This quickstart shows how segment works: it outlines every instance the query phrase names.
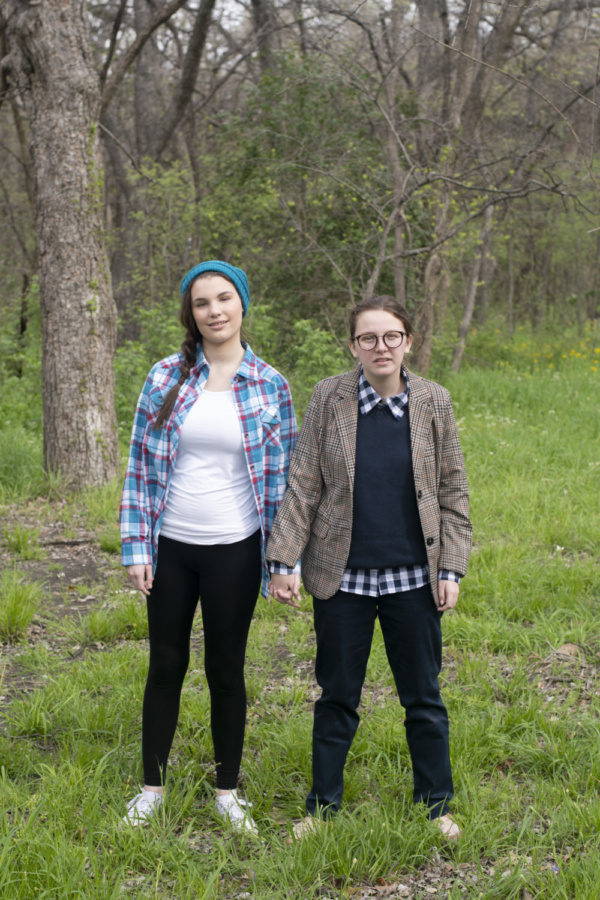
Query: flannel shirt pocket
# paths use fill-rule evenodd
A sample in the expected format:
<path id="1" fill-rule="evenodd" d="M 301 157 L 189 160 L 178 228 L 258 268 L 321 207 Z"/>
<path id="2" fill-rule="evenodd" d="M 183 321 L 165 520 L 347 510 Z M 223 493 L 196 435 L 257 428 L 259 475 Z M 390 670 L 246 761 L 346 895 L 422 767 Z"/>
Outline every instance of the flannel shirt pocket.
<path id="1" fill-rule="evenodd" d="M 260 413 L 260 420 L 262 431 L 263 441 L 280 448 L 281 444 L 281 437 L 280 428 L 281 422 L 280 413 L 277 407 L 271 406 Z"/>

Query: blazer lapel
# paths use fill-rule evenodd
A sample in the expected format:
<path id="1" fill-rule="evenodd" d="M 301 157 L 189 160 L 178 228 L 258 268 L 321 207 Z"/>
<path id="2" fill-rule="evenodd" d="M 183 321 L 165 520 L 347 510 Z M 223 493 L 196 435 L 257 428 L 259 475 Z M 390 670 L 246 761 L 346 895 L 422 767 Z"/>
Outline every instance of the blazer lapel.
<path id="1" fill-rule="evenodd" d="M 418 376 L 409 373 L 410 384 L 409 407 L 410 428 L 413 471 L 416 481 L 420 477 L 422 469 L 425 451 L 431 431 L 431 426 L 433 411 L 430 395 L 424 380 Z"/>
<path id="2" fill-rule="evenodd" d="M 344 375 L 339 382 L 333 407 L 335 420 L 342 447 L 351 489 L 352 491 L 354 486 L 357 423 L 358 411 L 358 387 L 359 371 L 355 370 Z"/>

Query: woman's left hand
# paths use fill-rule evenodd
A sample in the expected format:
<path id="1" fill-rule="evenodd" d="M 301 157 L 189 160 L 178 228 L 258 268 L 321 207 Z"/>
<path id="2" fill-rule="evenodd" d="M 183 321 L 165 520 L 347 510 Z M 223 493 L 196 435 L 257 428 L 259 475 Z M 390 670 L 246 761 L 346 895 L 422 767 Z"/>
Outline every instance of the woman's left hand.
<path id="1" fill-rule="evenodd" d="M 438 588 L 438 610 L 445 612 L 451 612 L 456 605 L 458 600 L 459 590 L 459 584 L 453 581 L 442 580 L 438 580 L 437 586 Z"/>

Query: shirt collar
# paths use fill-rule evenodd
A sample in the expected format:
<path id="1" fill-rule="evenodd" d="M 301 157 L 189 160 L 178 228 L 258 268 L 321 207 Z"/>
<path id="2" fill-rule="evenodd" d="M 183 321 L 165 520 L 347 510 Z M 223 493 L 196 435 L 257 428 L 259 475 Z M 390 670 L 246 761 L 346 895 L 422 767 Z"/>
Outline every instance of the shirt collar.
<path id="1" fill-rule="evenodd" d="M 236 376 L 240 376 L 248 380 L 258 380 L 258 375 L 257 358 L 247 343 L 243 342 L 245 352 L 237 371 Z M 199 374 L 205 367 L 208 372 L 210 368 L 204 354 L 202 344 L 198 342 L 195 367 Z"/>
<path id="2" fill-rule="evenodd" d="M 406 410 L 408 404 L 410 387 L 408 375 L 406 369 L 402 368 L 402 374 L 406 383 L 406 389 L 397 395 L 387 398 L 381 398 L 367 380 L 361 367 L 359 379 L 358 390 L 359 410 L 362 415 L 366 415 L 380 403 L 387 406 L 394 417 L 398 420 L 402 418 Z"/>

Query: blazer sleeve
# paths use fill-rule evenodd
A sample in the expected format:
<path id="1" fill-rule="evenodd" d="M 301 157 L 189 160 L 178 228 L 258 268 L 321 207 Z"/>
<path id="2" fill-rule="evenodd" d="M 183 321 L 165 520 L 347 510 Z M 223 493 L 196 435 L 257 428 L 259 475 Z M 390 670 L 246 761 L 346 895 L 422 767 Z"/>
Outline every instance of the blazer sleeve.
<path id="1" fill-rule="evenodd" d="M 469 497 L 465 465 L 450 397 L 448 394 L 441 423 L 440 446 L 440 475 L 438 491 L 438 500 L 440 508 L 440 538 L 441 550 L 438 568 L 451 571 L 463 576 L 466 572 L 472 541 L 472 525 L 469 518 Z"/>
<path id="2" fill-rule="evenodd" d="M 290 463 L 287 486 L 283 500 L 275 518 L 266 550 L 266 560 L 282 563 L 290 568 L 295 567 L 309 540 L 312 522 L 320 502 L 323 490 L 323 481 L 320 464 L 320 434 L 321 402 L 319 386 L 317 384 L 306 412 Z"/>

